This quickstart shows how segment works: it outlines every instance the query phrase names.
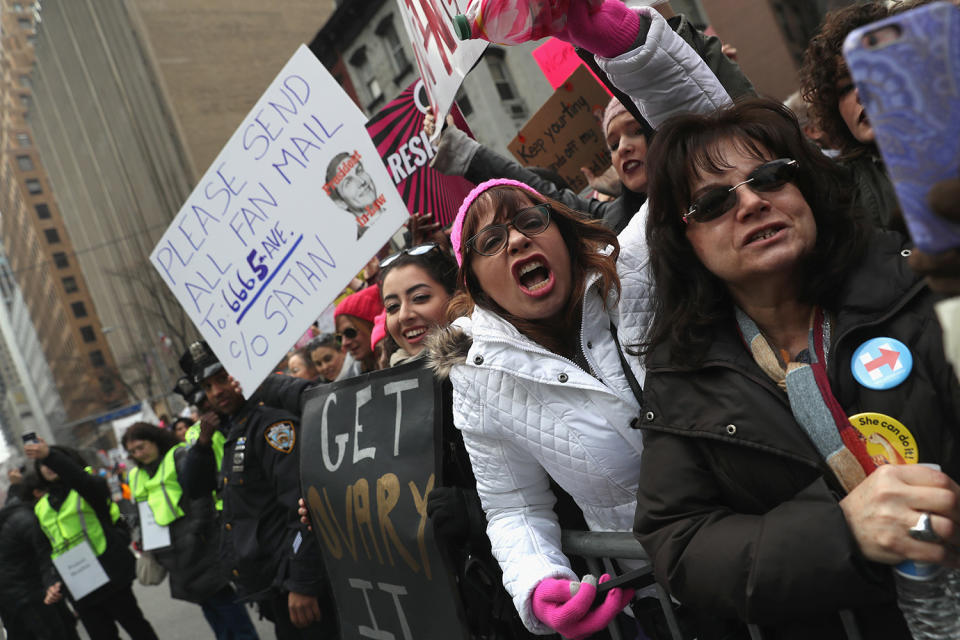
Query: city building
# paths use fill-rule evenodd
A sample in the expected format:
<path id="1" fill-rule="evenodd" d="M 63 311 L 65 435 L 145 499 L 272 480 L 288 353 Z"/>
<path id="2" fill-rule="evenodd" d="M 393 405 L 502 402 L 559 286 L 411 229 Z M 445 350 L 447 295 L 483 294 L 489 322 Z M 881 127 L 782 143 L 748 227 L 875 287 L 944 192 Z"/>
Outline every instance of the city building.
<path id="1" fill-rule="evenodd" d="M 220 149 L 297 47 L 308 41 L 333 10 L 333 0 L 285 0 L 281 3 L 241 2 L 234 0 L 43 0 L 37 29 L 33 73 L 33 105 L 28 114 L 37 145 L 63 206 L 63 226 L 78 247 L 92 248 L 72 260 L 83 274 L 102 323 L 95 336 L 105 335 L 116 360 L 119 377 L 135 400 L 158 400 L 168 394 L 179 375 L 178 356 L 199 333 L 148 262 L 149 254 Z"/>
<path id="2" fill-rule="evenodd" d="M 0 210 L 2 214 L 2 237 L 8 263 L 3 266 L 18 284 L 17 291 L 4 292 L 12 303 L 6 311 L 15 311 L 21 319 L 21 337 L 26 331 L 23 315 L 28 314 L 56 387 L 42 390 L 50 402 L 45 412 L 56 417 L 60 400 L 66 419 L 73 420 L 103 412 L 124 402 L 126 394 L 118 383 L 113 355 L 102 334 L 98 311 L 78 262 L 78 257 L 92 245 L 85 239 L 76 239 L 67 227 L 48 175 L 36 147 L 33 131 L 24 117 L 34 104 L 32 75 L 37 8 L 35 4 L 2 0 L 0 7 L 2 59 L 0 138 L 4 152 L 0 168 Z M 14 393 L 14 406 L 22 386 L 4 379 L 4 394 Z"/>
<path id="3" fill-rule="evenodd" d="M 406 88 L 419 77 L 410 41 L 400 16 L 396 0 L 353 0 L 341 3 L 310 44 L 311 49 L 369 117 Z M 468 73 L 456 101 L 474 134 L 481 143 L 511 158 L 506 145 L 554 92 L 530 52 L 541 43 L 528 43 L 512 47 L 489 46 L 480 62 Z"/>

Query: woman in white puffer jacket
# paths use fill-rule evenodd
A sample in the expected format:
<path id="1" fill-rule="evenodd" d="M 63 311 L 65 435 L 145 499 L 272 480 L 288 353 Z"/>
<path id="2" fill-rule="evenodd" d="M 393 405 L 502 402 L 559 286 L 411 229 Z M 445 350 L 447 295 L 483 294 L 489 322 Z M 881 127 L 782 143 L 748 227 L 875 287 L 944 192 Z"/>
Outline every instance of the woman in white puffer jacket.
<path id="1" fill-rule="evenodd" d="M 463 433 L 487 519 L 493 551 L 504 571 L 504 583 L 526 625 L 533 632 L 578 635 L 584 630 L 557 624 L 538 588 L 548 580 L 578 581 L 560 547 L 560 532 L 548 479 L 552 477 L 579 505 L 591 530 L 628 532 L 632 527 L 642 442 L 640 432 L 631 427 L 641 408 L 632 387 L 642 385 L 643 374 L 638 358 L 627 355 L 615 337 L 618 325 L 646 326 L 648 284 L 644 280 L 642 243 L 618 263 L 620 248 L 613 233 L 521 183 L 495 179 L 479 186 L 467 197 L 454 225 L 452 239 L 460 267 L 460 292 L 451 304 L 451 315 L 464 314 L 430 340 L 431 362 L 440 375 L 449 375 L 453 385 L 454 422 Z M 594 625 L 603 626 L 623 605 L 625 593 L 614 596 L 601 616 L 592 611 Z"/>

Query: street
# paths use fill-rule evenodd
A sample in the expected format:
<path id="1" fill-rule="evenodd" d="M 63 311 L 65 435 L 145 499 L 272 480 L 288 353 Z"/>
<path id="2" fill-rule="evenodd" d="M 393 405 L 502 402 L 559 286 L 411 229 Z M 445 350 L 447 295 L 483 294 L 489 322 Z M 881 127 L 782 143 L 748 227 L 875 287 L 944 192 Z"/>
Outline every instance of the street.
<path id="1" fill-rule="evenodd" d="M 161 640 L 176 639 L 174 640 L 214 639 L 213 631 L 206 622 L 198 605 L 170 598 L 166 581 L 159 586 L 146 587 L 134 581 L 134 592 L 146 618 L 152 625 Z M 262 640 L 272 640 L 275 636 L 272 624 L 265 620 L 258 620 L 255 610 L 247 608 Z M 90 640 L 82 625 L 78 624 L 79 635 L 84 640 Z M 129 637 L 121 629 L 121 638 Z"/>

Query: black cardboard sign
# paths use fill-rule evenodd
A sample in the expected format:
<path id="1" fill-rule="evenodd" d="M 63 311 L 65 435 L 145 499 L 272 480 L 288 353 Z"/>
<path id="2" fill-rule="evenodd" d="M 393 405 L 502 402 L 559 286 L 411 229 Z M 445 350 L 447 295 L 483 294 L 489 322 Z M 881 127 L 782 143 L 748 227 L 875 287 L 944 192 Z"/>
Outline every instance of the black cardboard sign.
<path id="1" fill-rule="evenodd" d="M 464 638 L 456 587 L 435 542 L 426 511 L 427 493 L 438 484 L 440 419 L 442 415 L 440 385 L 419 362 L 311 388 L 305 394 L 301 456 L 301 483 L 336 601 L 342 637 L 346 640 L 364 638 Z"/>

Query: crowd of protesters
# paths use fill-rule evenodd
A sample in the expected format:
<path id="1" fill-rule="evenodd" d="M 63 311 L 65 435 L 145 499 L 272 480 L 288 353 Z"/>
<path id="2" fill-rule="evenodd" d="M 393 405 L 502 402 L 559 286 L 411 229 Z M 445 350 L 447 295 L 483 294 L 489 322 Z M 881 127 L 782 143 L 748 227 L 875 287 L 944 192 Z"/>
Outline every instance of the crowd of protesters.
<path id="1" fill-rule="evenodd" d="M 663 617 L 676 617 L 686 638 L 844 638 L 852 626 L 865 638 L 911 638 L 898 603 L 892 566 L 909 561 L 960 568 L 960 386 L 935 309 L 945 294 L 956 295 L 960 264 L 955 251 L 935 256 L 913 251 L 869 121 L 840 52 L 848 32 L 925 2 L 867 2 L 830 12 L 805 53 L 798 90 L 785 105 L 760 96 L 718 38 L 705 36 L 662 0 L 631 9 L 618 0 L 571 0 L 566 24 L 552 34 L 575 45 L 614 94 L 600 122 L 616 176 L 588 196 L 483 147 L 448 121 L 427 117 L 424 131 L 437 141 L 432 167 L 476 183 L 447 230 L 420 214 L 411 219 L 406 247 L 385 247 L 339 297 L 326 333 L 315 325 L 248 400 L 206 344 L 198 341 L 183 354 L 178 392 L 195 410 L 166 429 L 139 422 L 122 437 L 132 465 L 123 487 L 136 512 L 121 519 L 105 479 L 91 473 L 76 452 L 39 441 L 24 447 L 33 464 L 0 514 L 0 614 L 10 638 L 75 638 L 73 609 L 93 639 L 117 637 L 116 623 L 135 639 L 157 637 L 130 591 L 134 575 L 151 584 L 151 570 L 167 574 L 171 597 L 198 604 L 217 638 L 256 638 L 245 602 L 275 623 L 277 638 L 338 637 L 336 606 L 300 489 L 299 452 L 306 390 L 408 363 L 421 363 L 443 382 L 444 419 L 441 428 L 443 483 L 428 495 L 427 510 L 438 541 L 450 555 L 471 638 L 590 637 L 613 625 L 625 638 L 670 638 Z M 618 586 L 597 598 L 598 586 L 611 576 L 584 575 L 580 562 L 562 551 L 562 528 L 634 533 L 674 606 L 650 613 L 649 590 Z M 856 370 L 862 347 L 879 338 L 900 344 L 912 363 L 896 384 L 878 388 Z M 88 545 L 105 573 L 96 590 L 73 598 L 51 563 L 79 543 Z M 883 455 L 867 453 L 879 436 L 856 430 L 856 415 L 892 419 L 910 445 L 913 465 L 888 442 Z M 930 204 L 941 217 L 960 220 L 960 179 L 935 185 Z M 636 566 L 635 560 L 610 558 L 619 573 Z M 159 546 L 149 540 L 160 528 L 167 537 Z"/>

